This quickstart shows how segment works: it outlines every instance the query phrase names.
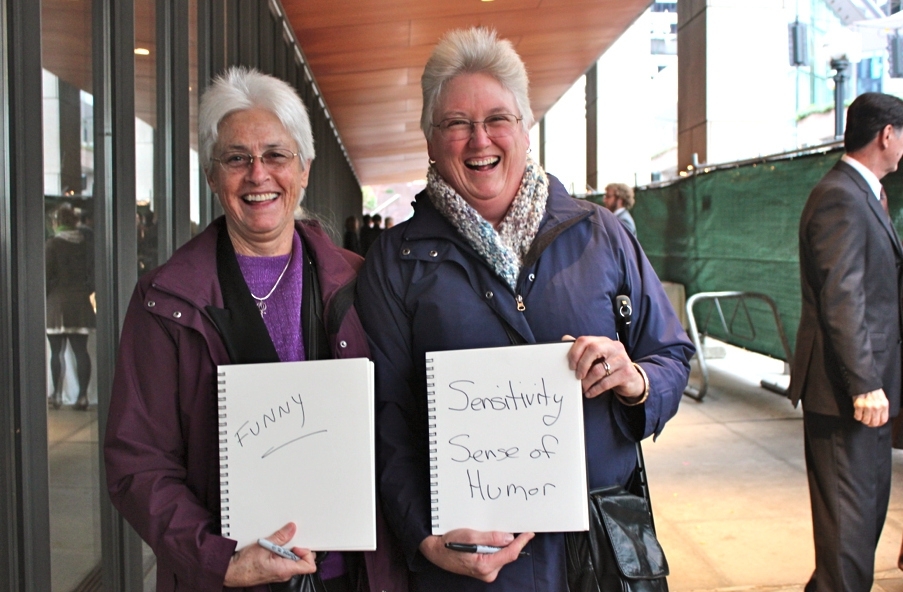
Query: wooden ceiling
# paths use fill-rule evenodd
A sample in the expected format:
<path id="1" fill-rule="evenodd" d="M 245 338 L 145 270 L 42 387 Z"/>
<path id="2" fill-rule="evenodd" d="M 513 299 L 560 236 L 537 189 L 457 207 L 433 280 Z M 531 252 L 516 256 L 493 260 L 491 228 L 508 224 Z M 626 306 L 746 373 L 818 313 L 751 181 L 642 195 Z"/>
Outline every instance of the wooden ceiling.
<path id="1" fill-rule="evenodd" d="M 283 7 L 362 184 L 386 184 L 423 179 L 427 165 L 426 143 L 419 126 L 421 104 L 420 75 L 434 44 L 448 30 L 479 25 L 495 28 L 501 36 L 511 40 L 526 63 L 531 82 L 532 107 L 537 121 L 650 4 L 651 0 L 329 0 L 282 0 Z M 90 90 L 91 17 L 90 0 L 42 0 L 44 67 L 75 87 Z M 151 49 L 151 56 L 136 56 L 136 109 L 138 117 L 153 126 L 155 122 L 154 44 L 153 9 L 156 0 L 135 0 L 136 46 Z M 196 59 L 196 35 L 191 34 L 192 57 Z M 191 80 L 192 93 L 196 93 L 197 81 Z"/>
<path id="2" fill-rule="evenodd" d="M 478 25 L 495 28 L 501 36 L 512 41 L 525 63 L 531 80 L 531 103 L 537 121 L 632 23 L 651 4 L 651 0 L 357 0 L 332 1 L 282 0 L 286 17 L 291 24 L 362 184 L 385 184 L 424 179 L 427 165 L 426 143 L 419 124 L 421 106 L 420 75 L 434 45 L 447 30 Z"/>

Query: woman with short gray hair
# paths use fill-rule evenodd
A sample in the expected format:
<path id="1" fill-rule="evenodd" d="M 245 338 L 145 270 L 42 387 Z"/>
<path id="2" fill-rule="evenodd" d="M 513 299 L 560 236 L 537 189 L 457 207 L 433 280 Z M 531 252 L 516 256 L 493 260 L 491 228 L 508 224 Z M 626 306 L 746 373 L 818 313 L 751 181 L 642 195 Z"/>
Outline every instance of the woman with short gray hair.
<path id="1" fill-rule="evenodd" d="M 112 502 L 157 555 L 157 591 L 220 591 L 227 587 L 260 592 L 293 588 L 302 574 L 323 579 L 328 592 L 364 590 L 362 559 L 357 554 L 331 553 L 317 566 L 312 551 L 294 546 L 298 561 L 283 558 L 254 543 L 236 550 L 236 541 L 221 536 L 217 408 L 217 367 L 221 365 L 368 357 L 367 340 L 349 296 L 362 258 L 335 246 L 317 221 L 292 217 L 307 185 L 314 153 L 310 122 L 303 102 L 287 83 L 253 70 L 236 67 L 216 79 L 202 97 L 199 113 L 200 153 L 209 186 L 217 196 L 226 214 L 174 253 L 169 261 L 140 278 L 123 324 L 105 440 L 106 475 Z M 291 521 L 274 532 L 259 533 L 274 543 L 285 546 L 293 537 L 297 527 Z M 304 457 L 285 470 L 305 471 Z"/>
<path id="2" fill-rule="evenodd" d="M 636 441 L 659 432 L 676 412 L 688 374 L 692 348 L 653 270 L 637 243 L 608 210 L 570 197 L 561 183 L 528 156 L 531 122 L 526 68 L 511 43 L 482 28 L 451 31 L 438 44 L 424 70 L 422 125 L 430 158 L 426 190 L 417 195 L 412 219 L 384 231 L 369 252 L 358 281 L 357 307 L 370 339 L 376 368 L 377 468 L 385 517 L 400 540 L 408 563 L 412 591 L 567 591 L 564 533 L 484 532 L 462 527 L 435 537 L 431 530 L 426 352 L 556 341 L 576 335 L 567 360 L 583 387 L 587 474 L 590 488 L 626 484 L 636 467 Z M 635 308 L 633 329 L 623 344 L 617 339 L 613 300 L 621 293 L 630 296 Z M 497 552 L 469 552 L 479 546 L 499 547 Z M 463 544 L 463 553 L 446 545 Z"/>

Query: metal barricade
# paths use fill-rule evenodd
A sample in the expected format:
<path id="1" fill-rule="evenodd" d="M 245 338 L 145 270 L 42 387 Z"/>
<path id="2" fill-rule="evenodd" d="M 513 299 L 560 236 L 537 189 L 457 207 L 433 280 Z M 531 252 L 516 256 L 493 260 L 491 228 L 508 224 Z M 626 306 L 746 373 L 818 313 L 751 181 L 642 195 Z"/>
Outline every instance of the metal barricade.
<path id="1" fill-rule="evenodd" d="M 702 387 L 696 388 L 688 384 L 684 391 L 685 395 L 698 401 L 702 401 L 708 389 L 709 375 L 705 351 L 698 328 L 693 308 L 696 303 L 707 300 L 713 301 L 713 308 L 717 313 L 723 329 L 727 335 L 749 340 L 754 340 L 756 336 L 755 327 L 746 304 L 746 299 L 754 299 L 766 302 L 772 310 L 780 340 L 786 355 L 785 369 L 789 368 L 788 364 L 792 355 L 778 312 L 777 307 L 773 299 L 763 293 L 732 291 L 722 292 L 702 292 L 695 294 L 688 299 L 685 305 L 690 336 L 696 348 L 696 356 L 702 377 Z M 740 335 L 734 331 L 734 324 L 741 309 L 745 314 L 745 319 L 753 335 Z M 729 322 L 725 317 L 721 302 L 729 299 L 739 299 Z M 786 388 L 779 385 L 762 380 L 760 383 L 762 387 L 782 395 L 786 395 Z M 712 313 L 711 309 L 705 323 L 707 328 Z"/>

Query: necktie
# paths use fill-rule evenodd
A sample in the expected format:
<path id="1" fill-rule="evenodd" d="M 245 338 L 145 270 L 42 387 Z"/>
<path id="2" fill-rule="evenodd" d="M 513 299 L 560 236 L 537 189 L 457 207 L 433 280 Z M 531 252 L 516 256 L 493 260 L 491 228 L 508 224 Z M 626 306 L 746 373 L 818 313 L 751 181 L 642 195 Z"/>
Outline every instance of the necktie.
<path id="1" fill-rule="evenodd" d="M 882 185 L 880 197 L 880 203 L 886 215 L 890 217 L 889 213 L 889 209 L 887 201 L 887 195 L 885 190 Z"/>

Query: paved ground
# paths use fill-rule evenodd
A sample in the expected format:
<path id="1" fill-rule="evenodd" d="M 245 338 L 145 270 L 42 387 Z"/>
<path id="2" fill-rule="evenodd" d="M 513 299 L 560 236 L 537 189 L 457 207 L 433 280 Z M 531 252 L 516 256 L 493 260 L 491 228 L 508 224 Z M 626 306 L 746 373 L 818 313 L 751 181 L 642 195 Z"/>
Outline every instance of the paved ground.
<path id="1" fill-rule="evenodd" d="M 803 454 L 801 413 L 785 399 L 758 386 L 763 376 L 781 381 L 782 363 L 726 346 L 726 357 L 710 360 L 710 388 L 702 404 L 685 397 L 678 413 L 655 443 L 648 441 L 644 446 L 658 531 L 671 565 L 671 592 L 736 591 L 800 592 L 814 565 L 810 517 Z M 97 517 L 97 438 L 95 412 L 81 413 L 66 408 L 50 413 L 51 521 L 54 590 L 70 590 L 100 559 Z M 903 450 L 894 456 L 894 486 L 888 518 L 878 552 L 874 592 L 903 592 L 903 573 L 895 567 L 903 531 Z M 154 576 L 152 569 L 145 590 L 153 590 Z M 691 381 L 700 385 L 697 371 Z"/>
<path id="2" fill-rule="evenodd" d="M 803 450 L 802 413 L 784 398 L 758 386 L 761 377 L 782 381 L 783 363 L 727 346 L 724 359 L 709 361 L 710 388 L 702 404 L 685 397 L 678 412 L 657 441 L 644 444 L 657 529 L 671 566 L 670 588 L 672 592 L 757 590 L 791 592 L 801 591 L 815 564 Z M 893 488 L 888 517 L 877 554 L 875 592 L 903 592 L 903 573 L 895 567 L 903 533 L 903 451 L 895 451 Z M 691 383 L 700 385 L 696 361 Z"/>

